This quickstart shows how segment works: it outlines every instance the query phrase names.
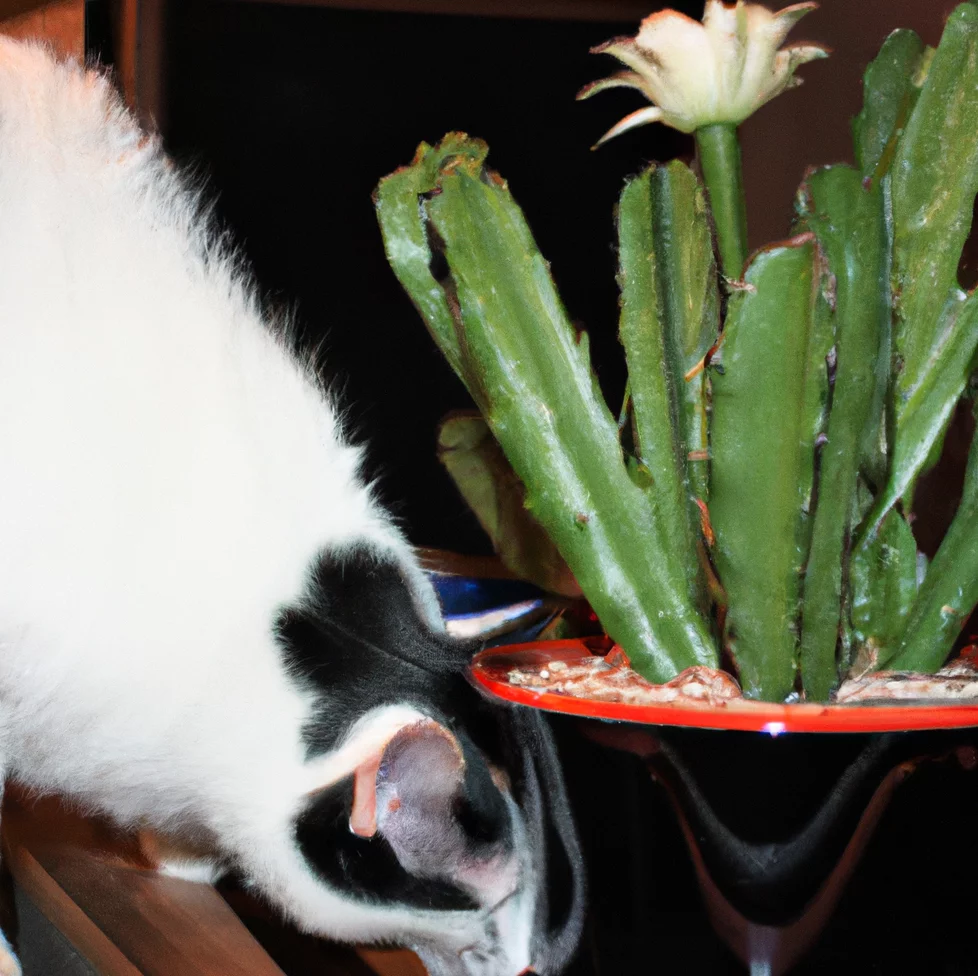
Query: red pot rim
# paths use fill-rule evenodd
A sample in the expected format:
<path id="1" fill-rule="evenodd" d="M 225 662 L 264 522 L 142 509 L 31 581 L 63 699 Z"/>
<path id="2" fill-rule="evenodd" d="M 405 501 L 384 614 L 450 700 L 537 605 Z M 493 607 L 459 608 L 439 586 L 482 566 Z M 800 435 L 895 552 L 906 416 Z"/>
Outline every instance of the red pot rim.
<path id="1" fill-rule="evenodd" d="M 945 729 L 978 726 L 978 703 L 928 703 L 831 705 L 818 703 L 780 704 L 738 699 L 716 703 L 689 701 L 644 705 L 595 701 L 510 684 L 507 677 L 511 668 L 538 669 L 554 661 L 576 661 L 593 653 L 584 640 L 564 640 L 513 645 L 485 650 L 474 658 L 471 671 L 474 681 L 492 696 L 509 702 L 564 714 L 606 720 L 655 725 L 762 732 L 775 736 L 788 732 L 823 733 L 864 733 Z"/>

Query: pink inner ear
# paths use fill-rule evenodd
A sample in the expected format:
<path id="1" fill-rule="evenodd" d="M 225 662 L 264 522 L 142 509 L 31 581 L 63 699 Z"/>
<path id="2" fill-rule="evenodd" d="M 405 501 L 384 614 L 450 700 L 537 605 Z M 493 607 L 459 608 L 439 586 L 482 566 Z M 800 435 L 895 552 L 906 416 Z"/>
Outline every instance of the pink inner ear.
<path id="1" fill-rule="evenodd" d="M 353 792 L 353 803 L 350 819 L 350 829 L 356 835 L 368 838 L 373 836 L 377 830 L 377 797 L 376 782 L 383 755 L 379 753 L 357 768 L 354 775 Z"/>
<path id="2" fill-rule="evenodd" d="M 440 772 L 456 779 L 465 765 L 461 750 L 453 735 L 435 721 L 424 720 L 403 727 L 390 737 L 381 750 L 370 755 L 358 765 L 354 773 L 353 792 L 353 803 L 349 822 L 351 831 L 358 836 L 369 838 L 376 834 L 378 827 L 377 804 L 377 779 L 381 764 L 390 750 L 403 762 L 416 749 L 420 749 L 419 758 L 428 760 L 427 769 L 413 769 L 413 775 L 426 774 L 425 779 L 438 780 Z M 400 804 L 395 796 L 389 809 L 395 811 Z"/>

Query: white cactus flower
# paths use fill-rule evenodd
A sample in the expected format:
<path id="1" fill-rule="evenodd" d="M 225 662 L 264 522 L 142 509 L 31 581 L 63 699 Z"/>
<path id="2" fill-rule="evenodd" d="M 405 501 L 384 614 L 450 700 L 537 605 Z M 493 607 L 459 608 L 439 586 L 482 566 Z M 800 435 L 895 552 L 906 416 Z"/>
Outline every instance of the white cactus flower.
<path id="1" fill-rule="evenodd" d="M 635 38 L 617 38 L 596 47 L 591 52 L 611 54 L 630 69 L 584 87 L 577 98 L 584 98 L 612 87 L 637 88 L 654 104 L 626 116 L 599 140 L 599 144 L 627 130 L 658 121 L 687 133 L 714 123 L 739 124 L 762 105 L 803 80 L 794 76 L 795 69 L 806 62 L 828 56 L 829 50 L 818 44 L 798 44 L 781 47 L 789 31 L 803 16 L 818 6 L 815 2 L 798 3 L 774 13 L 763 6 L 738 0 L 730 6 L 720 0 L 706 0 L 702 24 L 670 8 L 645 18 Z"/>

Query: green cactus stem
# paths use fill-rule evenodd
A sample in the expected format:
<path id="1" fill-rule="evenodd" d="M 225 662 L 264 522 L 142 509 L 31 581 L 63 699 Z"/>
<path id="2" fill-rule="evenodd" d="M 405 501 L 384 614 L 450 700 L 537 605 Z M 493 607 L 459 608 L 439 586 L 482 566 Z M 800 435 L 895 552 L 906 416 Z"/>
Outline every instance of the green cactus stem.
<path id="1" fill-rule="evenodd" d="M 949 17 L 942 39 L 931 60 L 919 95 L 894 150 L 890 174 L 893 238 L 893 285 L 895 301 L 892 459 L 889 478 L 866 527 L 866 538 L 874 533 L 888 510 L 902 497 L 909 498 L 919 474 L 938 453 L 955 403 L 964 389 L 974 348 L 973 336 L 961 332 L 969 318 L 963 307 L 966 297 L 958 285 L 957 272 L 962 250 L 971 226 L 978 176 L 978 6 L 963 3 Z"/>
<path id="2" fill-rule="evenodd" d="M 891 669 L 931 672 L 940 668 L 947 658 L 962 628 L 978 602 L 978 438 L 974 438 L 971 445 L 961 502 L 953 520 L 931 564 L 905 624 L 896 652 L 889 661 L 882 661 Z"/>
<path id="3" fill-rule="evenodd" d="M 670 339 L 668 364 L 676 394 L 679 442 L 692 495 L 704 501 L 709 499 L 708 372 L 701 367 L 718 337 L 720 328 L 720 298 L 705 194 L 692 171 L 678 160 L 655 169 L 650 178 L 656 215 L 654 227 L 658 242 L 655 252 L 667 335 Z"/>
<path id="4" fill-rule="evenodd" d="M 871 541 L 884 517 L 898 501 L 911 493 L 917 477 L 927 466 L 940 446 L 954 410 L 978 362 L 978 296 L 973 294 L 966 301 L 955 299 L 946 304 L 939 322 L 941 329 L 940 341 L 931 354 L 931 359 L 917 386 L 906 394 L 896 420 L 896 428 L 890 449 L 890 473 L 883 490 L 876 500 L 860 536 L 860 545 Z"/>
<path id="5" fill-rule="evenodd" d="M 930 353 L 939 340 L 938 323 L 943 302 L 958 294 L 957 270 L 964 242 L 970 230 L 978 176 L 978 7 L 965 3 L 952 12 L 904 132 L 897 145 L 891 170 L 894 237 L 894 278 L 898 297 L 896 343 L 901 366 L 897 375 L 898 413 L 905 393 L 915 388 L 931 362 Z"/>
<path id="6" fill-rule="evenodd" d="M 878 439 L 889 372 L 890 324 L 889 252 L 882 192 L 877 184 L 864 187 L 860 172 L 848 166 L 834 166 L 814 172 L 808 177 L 807 225 L 815 232 L 834 282 L 836 365 L 830 412 L 820 458 L 820 473 L 810 552 L 805 573 L 800 660 L 803 684 L 807 697 L 825 701 L 837 680 L 836 656 L 842 609 L 843 564 L 852 526 L 851 521 L 858 472 L 867 452 Z"/>
<path id="7" fill-rule="evenodd" d="M 814 477 L 814 441 L 821 427 L 827 390 L 826 356 L 832 344 L 830 321 L 815 270 L 814 236 L 807 234 L 759 252 L 745 271 L 746 287 L 731 296 L 721 352 L 722 374 L 714 375 L 710 514 L 716 537 L 715 558 L 718 572 L 729 599 L 725 639 L 738 665 L 742 685 L 747 696 L 783 701 L 795 688 L 801 577 L 807 551 L 808 517 Z"/>
<path id="8" fill-rule="evenodd" d="M 458 412 L 447 417 L 440 426 L 438 436 L 438 457 L 491 541 L 504 566 L 519 578 L 527 580 L 550 592 L 572 597 L 580 596 L 579 587 L 543 527 L 530 515 L 525 506 L 525 488 L 513 470 L 482 416 L 473 412 Z"/>
<path id="9" fill-rule="evenodd" d="M 659 513 L 655 529 L 661 533 L 664 551 L 676 557 L 676 574 L 687 573 L 692 598 L 705 608 L 705 599 L 698 569 L 699 512 L 692 498 L 707 499 L 708 444 L 705 372 L 686 378 L 715 341 L 719 325 L 719 301 L 705 201 L 692 172 L 680 162 L 652 168 L 626 184 L 618 210 L 621 304 L 620 336 L 628 360 L 635 456 L 650 474 L 648 489 Z"/>
<path id="10" fill-rule="evenodd" d="M 717 653 L 708 625 L 690 597 L 687 575 L 675 573 L 675 559 L 658 545 L 657 510 L 649 494 L 629 476 L 619 443 L 617 424 L 601 396 L 590 365 L 586 336 L 571 327 L 545 263 L 504 181 L 482 167 L 486 149 L 482 143 L 453 134 L 435 149 L 422 145 L 413 165 L 383 180 L 376 191 L 376 205 L 389 260 L 436 338 L 469 390 L 527 492 L 527 508 L 547 530 L 609 634 L 625 648 L 637 670 L 658 682 L 693 664 L 717 665 Z M 448 272 L 437 282 L 431 274 L 434 246 L 443 253 Z"/>
<path id="11" fill-rule="evenodd" d="M 917 591 L 918 557 L 915 539 L 904 517 L 897 511 L 891 510 L 884 520 L 876 537 L 871 544 L 853 552 L 850 562 L 849 573 L 852 595 L 850 613 L 854 641 L 866 669 L 874 670 L 886 664 L 896 651 L 898 641 Z"/>
<path id="12" fill-rule="evenodd" d="M 865 72 L 863 106 L 853 121 L 853 139 L 857 163 L 864 178 L 878 182 L 889 170 L 897 143 L 916 104 L 929 62 L 932 49 L 926 48 L 915 31 L 894 30 L 886 39 L 879 53 Z"/>
<path id="13" fill-rule="evenodd" d="M 697 129 L 695 133 L 698 160 L 707 192 L 715 226 L 722 273 L 729 279 L 740 280 L 748 254 L 746 209 L 743 185 L 741 155 L 736 126 L 730 123 L 717 123 Z"/>

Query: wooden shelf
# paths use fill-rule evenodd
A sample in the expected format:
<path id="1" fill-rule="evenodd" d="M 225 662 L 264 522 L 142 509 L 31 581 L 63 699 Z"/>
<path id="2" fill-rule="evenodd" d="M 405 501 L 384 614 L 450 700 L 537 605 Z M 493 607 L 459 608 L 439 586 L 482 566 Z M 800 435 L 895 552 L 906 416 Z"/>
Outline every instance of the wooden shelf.
<path id="1" fill-rule="evenodd" d="M 84 57 L 84 0 L 47 0 L 43 2 L 36 0 L 0 0 L 0 32 L 19 38 L 40 38 L 51 44 L 61 55 L 69 55 L 81 61 Z"/>
<path id="2" fill-rule="evenodd" d="M 160 875 L 146 866 L 133 839 L 101 821 L 73 814 L 52 797 L 29 803 L 9 788 L 2 816 L 3 861 L 21 892 L 98 976 L 294 976 L 328 973 L 332 976 L 424 976 L 425 970 L 411 952 L 355 950 L 303 935 L 281 923 L 268 909 L 238 889 L 225 898 L 214 887 Z M 281 959 L 281 967 L 271 958 L 262 941 Z"/>

